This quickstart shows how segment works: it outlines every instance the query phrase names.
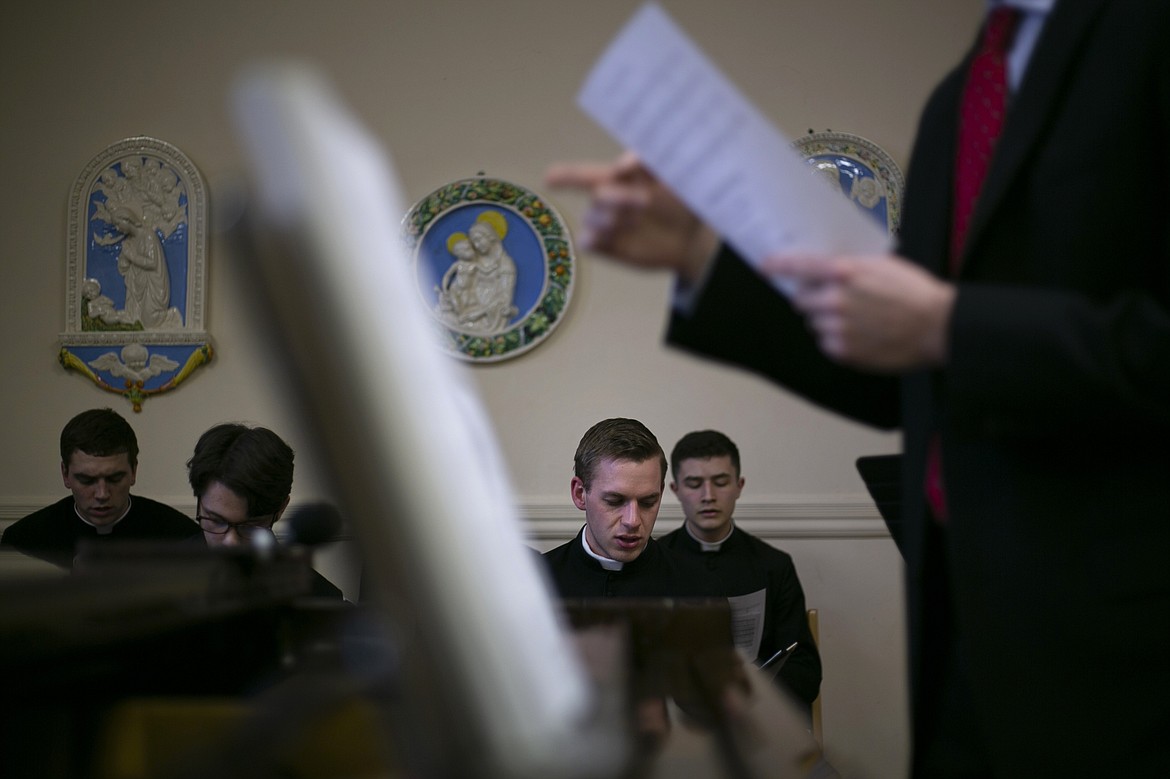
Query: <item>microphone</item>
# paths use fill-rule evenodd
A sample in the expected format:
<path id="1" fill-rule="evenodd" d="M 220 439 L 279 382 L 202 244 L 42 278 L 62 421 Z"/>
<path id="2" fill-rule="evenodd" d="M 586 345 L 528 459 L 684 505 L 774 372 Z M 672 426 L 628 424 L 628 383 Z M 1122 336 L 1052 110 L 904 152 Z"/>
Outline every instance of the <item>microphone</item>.
<path id="1" fill-rule="evenodd" d="M 313 546 L 337 540 L 343 524 L 341 513 L 333 503 L 321 501 L 303 504 L 295 508 L 284 522 L 286 530 L 284 537 L 286 542 L 308 546 Z"/>

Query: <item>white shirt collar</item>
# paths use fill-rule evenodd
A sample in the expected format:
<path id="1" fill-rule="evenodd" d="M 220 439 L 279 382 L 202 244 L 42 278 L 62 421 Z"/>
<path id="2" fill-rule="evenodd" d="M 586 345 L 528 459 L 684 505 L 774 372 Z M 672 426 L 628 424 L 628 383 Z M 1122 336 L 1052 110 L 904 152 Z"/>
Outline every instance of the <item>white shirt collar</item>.
<path id="1" fill-rule="evenodd" d="M 106 535 L 110 534 L 118 523 L 123 520 L 130 510 L 132 503 L 132 498 L 128 498 L 127 507 L 123 513 L 114 522 L 101 526 L 95 525 L 83 516 L 79 510 L 75 501 L 73 508 L 78 518 L 86 524 L 94 528 L 98 535 Z"/>
<path id="2" fill-rule="evenodd" d="M 1003 6 L 1017 9 L 1023 13 L 1009 49 L 1007 59 L 1007 77 L 1010 90 L 1013 94 L 1019 89 L 1032 54 L 1044 25 L 1055 6 L 1057 0 L 987 0 L 988 10 Z"/>
<path id="3" fill-rule="evenodd" d="M 600 555 L 596 553 L 591 549 L 586 540 L 585 535 L 587 531 L 583 530 L 581 534 L 582 545 L 585 553 L 595 560 L 601 565 L 603 569 L 610 571 L 621 571 L 624 564 L 620 561 L 614 560 Z"/>
<path id="4" fill-rule="evenodd" d="M 697 537 L 691 530 L 688 524 L 684 523 L 685 532 L 699 545 L 702 552 L 718 552 L 721 548 L 722 544 L 728 540 L 734 531 L 734 523 L 732 523 L 726 535 L 716 542 L 707 542 Z"/>

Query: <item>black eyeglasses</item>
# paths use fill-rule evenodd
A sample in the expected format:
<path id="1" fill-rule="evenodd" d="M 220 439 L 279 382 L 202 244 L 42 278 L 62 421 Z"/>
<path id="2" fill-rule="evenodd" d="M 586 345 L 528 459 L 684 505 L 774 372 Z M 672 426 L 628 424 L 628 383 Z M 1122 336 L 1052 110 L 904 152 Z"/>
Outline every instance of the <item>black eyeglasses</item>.
<path id="1" fill-rule="evenodd" d="M 201 515 L 197 512 L 202 510 L 200 505 L 197 510 L 196 520 L 204 531 L 217 535 L 222 535 L 234 529 L 239 537 L 246 540 L 263 531 L 270 531 L 275 519 L 275 514 L 251 519 L 236 523 L 227 521 L 219 518 Z"/>

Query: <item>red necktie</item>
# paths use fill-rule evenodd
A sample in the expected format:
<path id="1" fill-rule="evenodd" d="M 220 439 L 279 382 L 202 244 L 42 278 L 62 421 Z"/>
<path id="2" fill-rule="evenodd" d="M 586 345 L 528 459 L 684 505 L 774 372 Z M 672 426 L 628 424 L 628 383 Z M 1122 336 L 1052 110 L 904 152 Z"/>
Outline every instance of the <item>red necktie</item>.
<path id="1" fill-rule="evenodd" d="M 991 11 L 985 26 L 981 46 L 971 62 L 962 98 L 955 165 L 950 254 L 951 274 L 957 272 L 971 216 L 988 170 L 996 142 L 1003 127 L 1007 102 L 1006 52 L 1019 18 L 1019 12 L 1013 8 L 998 6 Z M 942 476 L 940 438 L 935 434 L 929 444 L 924 487 L 928 504 L 936 520 L 945 524 L 948 515 Z"/>
<path id="2" fill-rule="evenodd" d="M 1006 52 L 1020 15 L 1016 9 L 1000 6 L 992 10 L 985 26 L 981 48 L 971 62 L 961 104 L 957 152 L 955 161 L 951 243 L 952 271 L 956 270 L 973 210 L 988 170 L 996 142 L 1002 130 L 1007 104 Z"/>

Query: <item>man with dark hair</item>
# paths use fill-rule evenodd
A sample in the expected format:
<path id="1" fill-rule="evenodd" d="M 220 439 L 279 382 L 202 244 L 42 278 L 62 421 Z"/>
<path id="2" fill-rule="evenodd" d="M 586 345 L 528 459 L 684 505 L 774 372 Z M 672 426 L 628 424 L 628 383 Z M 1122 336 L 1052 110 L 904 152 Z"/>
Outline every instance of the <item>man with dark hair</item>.
<path id="1" fill-rule="evenodd" d="M 667 466 L 665 454 L 654 435 L 641 423 L 633 419 L 615 418 L 601 421 L 586 431 L 577 448 L 569 493 L 576 507 L 585 512 L 585 525 L 574 539 L 544 554 L 559 595 L 570 598 L 620 596 L 649 597 L 678 596 L 721 596 L 720 584 L 701 568 L 675 558 L 651 538 L 663 494 Z"/>
<path id="2" fill-rule="evenodd" d="M 83 541 L 141 539 L 184 540 L 198 537 L 198 527 L 187 517 L 170 506 L 139 496 L 131 496 L 130 491 L 136 480 L 138 445 L 134 431 L 121 416 L 109 408 L 84 411 L 72 418 L 63 429 L 60 437 L 61 471 L 64 485 L 72 495 L 14 522 L 0 538 L 0 544 L 66 568 L 72 568 L 78 544 Z"/>
<path id="3" fill-rule="evenodd" d="M 809 628 L 803 592 L 791 556 L 734 525 L 733 512 L 745 482 L 741 474 L 739 449 L 725 434 L 712 430 L 691 432 L 679 439 L 670 456 L 673 479 L 670 485 L 684 512 L 684 525 L 659 539 L 661 544 L 675 554 L 698 563 L 719 576 L 735 612 L 763 608 L 761 631 L 752 636 L 751 652 L 761 664 L 794 642 L 798 645 L 777 673 L 778 682 L 807 707 L 819 694 L 822 671 L 819 655 Z"/>
<path id="4" fill-rule="evenodd" d="M 258 532 L 269 532 L 289 504 L 294 470 L 294 451 L 278 436 L 267 428 L 228 423 L 215 426 L 204 433 L 197 442 L 193 456 L 187 463 L 189 480 L 197 501 L 197 520 L 209 546 L 234 546 L 249 542 Z"/>
<path id="5" fill-rule="evenodd" d="M 294 472 L 294 450 L 270 429 L 234 423 L 225 423 L 210 428 L 198 440 L 193 455 L 187 462 L 189 481 L 197 501 L 196 519 L 208 545 L 212 547 L 230 547 L 252 544 L 260 538 L 273 539 L 272 529 L 289 505 Z M 312 586 L 314 596 L 341 597 L 341 591 L 314 570 Z"/>

